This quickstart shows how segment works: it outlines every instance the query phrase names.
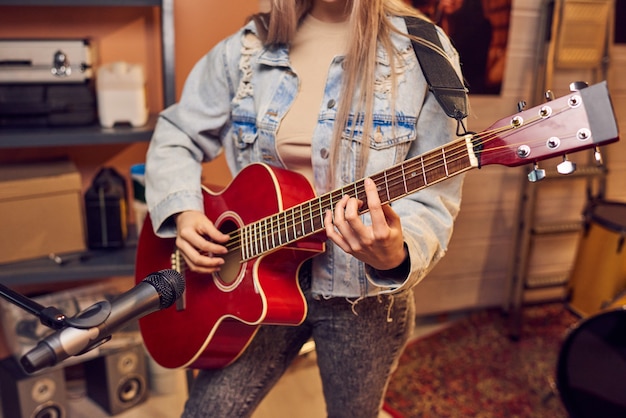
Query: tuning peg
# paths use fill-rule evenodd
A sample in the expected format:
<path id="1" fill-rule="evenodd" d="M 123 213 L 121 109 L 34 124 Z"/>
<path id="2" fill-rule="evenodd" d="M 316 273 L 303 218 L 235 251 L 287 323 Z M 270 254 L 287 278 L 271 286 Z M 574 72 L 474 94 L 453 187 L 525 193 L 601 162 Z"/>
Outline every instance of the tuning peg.
<path id="1" fill-rule="evenodd" d="M 517 104 L 517 106 L 518 112 L 522 112 L 526 107 L 527 106 L 527 102 L 523 100 L 520 100 Z"/>
<path id="2" fill-rule="evenodd" d="M 587 87 L 588 87 L 588 83 L 583 81 L 578 81 L 570 83 L 569 88 L 571 92 L 574 92 L 579 91 Z"/>
<path id="3" fill-rule="evenodd" d="M 600 167 L 604 165 L 603 158 L 599 147 L 595 147 L 594 152 L 594 158 L 597 166 Z"/>
<path id="4" fill-rule="evenodd" d="M 555 94 L 551 90 L 547 90 L 544 94 L 544 97 L 546 101 L 551 101 L 555 99 Z"/>
<path id="5" fill-rule="evenodd" d="M 557 172 L 565 175 L 573 173 L 576 169 L 576 164 L 568 159 L 566 154 L 563 157 L 563 161 L 557 165 Z"/>
<path id="6" fill-rule="evenodd" d="M 544 169 L 540 169 L 537 163 L 534 163 L 534 167 L 528 174 L 528 180 L 531 182 L 537 182 L 545 178 L 545 171 Z"/>

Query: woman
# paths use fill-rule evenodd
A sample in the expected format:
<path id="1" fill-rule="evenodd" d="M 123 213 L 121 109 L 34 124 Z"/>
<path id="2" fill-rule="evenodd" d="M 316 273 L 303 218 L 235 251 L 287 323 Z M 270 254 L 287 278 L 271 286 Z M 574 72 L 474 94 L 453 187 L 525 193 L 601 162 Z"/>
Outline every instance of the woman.
<path id="1" fill-rule="evenodd" d="M 197 63 L 187 80 L 180 102 L 162 112 L 147 155 L 147 198 L 155 232 L 162 237 L 176 236 L 176 243 L 189 267 L 198 272 L 211 273 L 219 270 L 224 262 L 226 236 L 204 215 L 200 187 L 201 164 L 223 152 L 234 176 L 250 163 L 260 162 L 290 169 L 308 177 L 318 195 L 363 178 L 450 141 L 457 123 L 446 116 L 427 86 L 411 46 L 403 16 L 420 14 L 400 0 L 272 0 L 270 13 L 255 15 L 245 27 L 220 43 Z M 445 253 L 461 198 L 462 175 L 388 204 L 382 206 L 373 181 L 364 180 L 369 214 L 358 213 L 364 202 L 346 195 L 324 215 L 326 250 L 300 269 L 299 281 L 307 302 L 307 318 L 298 326 L 263 325 L 238 360 L 224 368 L 201 371 L 193 384 L 183 417 L 249 417 L 309 339 L 314 341 L 329 417 L 377 417 L 388 381 L 414 325 L 413 288 Z M 446 52 L 458 71 L 458 56 L 441 30 L 437 31 Z"/>

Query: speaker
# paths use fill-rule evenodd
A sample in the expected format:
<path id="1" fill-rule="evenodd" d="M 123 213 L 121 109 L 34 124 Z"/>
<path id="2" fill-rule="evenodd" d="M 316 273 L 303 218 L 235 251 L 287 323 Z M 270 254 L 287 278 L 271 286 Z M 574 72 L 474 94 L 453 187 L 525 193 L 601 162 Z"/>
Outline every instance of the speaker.
<path id="1" fill-rule="evenodd" d="M 110 414 L 114 415 L 133 407 L 145 401 L 148 397 L 146 361 L 142 345 L 138 344 L 128 348 L 114 351 L 85 362 L 84 367 L 85 379 L 88 397 L 99 405 Z"/>
<path id="2" fill-rule="evenodd" d="M 0 392 L 2 400 L 2 415 L 6 418 L 67 418 L 66 397 L 66 388 L 64 372 L 61 368 L 51 370 L 46 372 L 29 375 L 25 373 L 14 357 L 10 357 L 0 361 Z"/>

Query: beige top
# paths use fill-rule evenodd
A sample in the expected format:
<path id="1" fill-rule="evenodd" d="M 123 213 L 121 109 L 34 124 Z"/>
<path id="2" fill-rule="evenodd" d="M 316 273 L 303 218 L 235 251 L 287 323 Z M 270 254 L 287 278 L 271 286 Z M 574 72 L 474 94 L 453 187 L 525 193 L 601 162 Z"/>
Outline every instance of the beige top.
<path id="1" fill-rule="evenodd" d="M 277 133 L 276 143 L 278 154 L 287 168 L 305 175 L 313 183 L 311 160 L 311 139 L 316 126 L 327 77 L 327 72 L 334 57 L 344 54 L 348 33 L 348 26 L 346 22 L 336 23 L 324 22 L 308 15 L 302 23 L 296 35 L 290 50 L 290 58 L 292 67 L 299 78 L 299 91 L 291 107 L 282 121 Z"/>

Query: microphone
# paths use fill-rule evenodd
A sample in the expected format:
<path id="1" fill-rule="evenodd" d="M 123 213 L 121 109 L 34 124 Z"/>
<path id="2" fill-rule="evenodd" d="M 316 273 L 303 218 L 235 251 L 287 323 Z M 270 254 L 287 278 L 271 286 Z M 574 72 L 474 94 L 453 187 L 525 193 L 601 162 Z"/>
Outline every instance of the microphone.
<path id="1" fill-rule="evenodd" d="M 20 361 L 26 372 L 32 373 L 46 367 L 52 366 L 72 356 L 82 354 L 110 340 L 112 333 L 131 322 L 153 312 L 170 307 L 182 294 L 185 288 L 184 278 L 175 270 L 162 270 L 148 276 L 133 288 L 115 297 L 111 302 L 100 302 L 88 308 L 73 318 L 66 320 L 70 326 L 62 329 L 46 337 L 22 357 Z"/>

